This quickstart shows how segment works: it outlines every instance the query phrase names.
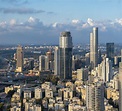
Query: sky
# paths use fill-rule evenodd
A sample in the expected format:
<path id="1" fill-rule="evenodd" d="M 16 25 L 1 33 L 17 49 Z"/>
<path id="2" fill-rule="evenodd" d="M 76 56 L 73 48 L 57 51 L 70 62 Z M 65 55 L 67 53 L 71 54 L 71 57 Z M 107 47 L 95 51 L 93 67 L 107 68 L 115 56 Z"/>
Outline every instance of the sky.
<path id="1" fill-rule="evenodd" d="M 59 42 L 59 37 L 61 32 L 64 31 L 70 31 L 73 39 L 73 43 L 75 44 L 84 43 L 89 43 L 89 35 L 92 30 L 93 27 L 98 27 L 99 31 L 99 43 L 113 42 L 118 43 L 122 43 L 122 1 L 120 0 L 0 0 L 0 44 L 58 44 Z"/>

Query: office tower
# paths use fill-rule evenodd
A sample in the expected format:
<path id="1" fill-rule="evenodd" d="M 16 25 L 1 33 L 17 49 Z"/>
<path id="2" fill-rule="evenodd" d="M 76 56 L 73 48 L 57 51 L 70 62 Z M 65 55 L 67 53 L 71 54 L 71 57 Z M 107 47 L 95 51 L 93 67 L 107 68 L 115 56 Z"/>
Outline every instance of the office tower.
<path id="1" fill-rule="evenodd" d="M 53 53 L 50 51 L 49 50 L 46 54 L 45 61 L 45 66 L 46 64 L 45 70 L 50 70 L 50 71 L 54 70 L 54 53 Z"/>
<path id="2" fill-rule="evenodd" d="M 114 57 L 114 43 L 106 43 L 106 49 L 107 59 L 108 57 L 110 61 L 111 60 L 113 63 Z"/>
<path id="3" fill-rule="evenodd" d="M 74 54 L 72 57 L 72 70 L 75 70 L 75 66 L 76 60 Z"/>
<path id="4" fill-rule="evenodd" d="M 80 67 L 84 64 L 82 64 L 82 60 L 80 56 L 81 55 L 73 55 L 72 58 L 72 70 L 75 71 L 80 68 L 82 68 Z"/>
<path id="5" fill-rule="evenodd" d="M 90 53 L 86 53 L 85 56 L 85 65 L 88 66 L 90 65 Z"/>
<path id="6" fill-rule="evenodd" d="M 98 29 L 99 28 L 95 27 L 94 26 L 93 31 L 94 32 L 90 33 L 90 57 L 91 69 L 95 68 L 97 66 L 98 62 Z"/>
<path id="7" fill-rule="evenodd" d="M 102 72 L 101 77 L 102 75 L 102 80 L 105 82 L 110 82 L 110 80 L 111 80 L 113 76 L 112 65 L 112 61 L 108 59 L 110 58 L 104 58 L 104 59 L 101 64 L 102 68 Z"/>
<path id="8" fill-rule="evenodd" d="M 121 62 L 119 64 L 119 111 L 122 111 L 122 59 Z M 122 50 L 121 51 L 122 53 Z M 122 56 L 122 55 L 121 54 L 121 56 Z"/>
<path id="9" fill-rule="evenodd" d="M 29 70 L 33 70 L 34 66 L 34 59 L 30 59 L 28 64 L 29 66 Z"/>
<path id="10" fill-rule="evenodd" d="M 88 68 L 80 68 L 82 69 L 77 69 L 77 80 L 87 81 L 88 79 L 88 72 L 89 72 Z"/>
<path id="11" fill-rule="evenodd" d="M 45 55 L 41 55 L 40 57 L 39 55 L 39 71 L 45 71 Z"/>
<path id="12" fill-rule="evenodd" d="M 113 82 L 114 86 L 113 84 L 114 87 L 113 87 L 117 92 L 119 89 L 119 76 L 117 75 L 116 74 L 113 78 Z"/>
<path id="13" fill-rule="evenodd" d="M 47 53 L 46 51 L 46 56 L 47 56 L 49 61 L 53 61 L 54 59 L 54 53 L 51 52 L 53 51 L 48 51 Z"/>
<path id="14" fill-rule="evenodd" d="M 60 65 L 59 62 L 60 64 L 59 55 L 59 47 L 55 47 L 54 58 L 54 73 L 55 75 L 59 75 L 60 74 L 60 70 L 58 69 L 60 69 Z"/>
<path id="15" fill-rule="evenodd" d="M 104 86 L 102 82 L 96 82 L 98 83 L 88 84 L 86 87 L 86 103 L 87 111 L 93 111 L 91 110 L 96 111 L 104 111 Z"/>
<path id="16" fill-rule="evenodd" d="M 22 72 L 23 70 L 23 62 L 24 54 L 22 46 L 19 45 L 17 48 L 17 53 L 16 51 L 17 57 L 17 61 L 16 68 L 16 72 Z"/>
<path id="17" fill-rule="evenodd" d="M 46 55 L 45 58 L 45 71 L 49 71 L 49 59 Z"/>
<path id="18" fill-rule="evenodd" d="M 118 62 L 118 56 L 115 56 L 114 59 L 114 65 L 117 66 Z"/>
<path id="19" fill-rule="evenodd" d="M 121 63 L 122 61 L 122 48 L 121 50 Z"/>
<path id="20" fill-rule="evenodd" d="M 101 54 L 101 50 L 98 50 L 98 64 L 100 64 L 102 60 Z"/>
<path id="21" fill-rule="evenodd" d="M 62 32 L 60 36 L 60 46 L 59 44 L 60 52 L 60 78 L 63 79 L 71 79 L 72 77 L 72 40 L 71 33 L 69 32 Z"/>
<path id="22" fill-rule="evenodd" d="M 120 62 L 119 65 L 119 111 L 122 111 L 122 62 Z"/>

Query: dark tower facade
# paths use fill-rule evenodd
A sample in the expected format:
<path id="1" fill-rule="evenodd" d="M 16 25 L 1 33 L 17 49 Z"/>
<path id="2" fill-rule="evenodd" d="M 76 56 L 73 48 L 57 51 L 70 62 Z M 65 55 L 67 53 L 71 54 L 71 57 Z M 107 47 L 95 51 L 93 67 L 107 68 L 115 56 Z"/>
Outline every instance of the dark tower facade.
<path id="1" fill-rule="evenodd" d="M 110 58 L 108 59 L 113 61 L 114 57 L 114 43 L 106 43 L 106 50 L 107 58 Z"/>
<path id="2" fill-rule="evenodd" d="M 60 52 L 59 57 L 60 55 L 59 59 L 60 57 L 60 79 L 63 79 L 61 80 L 66 79 L 72 79 L 72 40 L 71 33 L 69 32 L 62 32 L 60 36 L 60 45 L 59 43 Z"/>

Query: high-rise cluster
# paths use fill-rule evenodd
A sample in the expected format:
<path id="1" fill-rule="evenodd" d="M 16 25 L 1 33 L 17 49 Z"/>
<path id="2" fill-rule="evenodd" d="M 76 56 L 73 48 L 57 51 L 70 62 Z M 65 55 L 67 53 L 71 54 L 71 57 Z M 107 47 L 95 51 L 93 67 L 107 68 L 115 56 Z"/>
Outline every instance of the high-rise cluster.
<path id="1" fill-rule="evenodd" d="M 55 47 L 55 49 L 54 53 L 50 51 L 47 52 L 46 55 L 41 55 L 39 58 L 39 70 L 40 72 L 45 71 L 49 71 L 54 72 L 55 75 L 60 76 L 58 77 L 62 80 L 68 79 L 72 79 L 72 40 L 71 33 L 66 31 L 67 32 L 61 32 L 59 43 L 59 46 Z"/>
<path id="2" fill-rule="evenodd" d="M 35 59 L 29 59 L 34 61 L 34 69 L 32 66 L 31 71 L 32 73 L 37 71 L 45 82 L 37 87 L 27 88 L 23 88 L 19 90 L 20 94 L 15 93 L 12 98 L 12 102 L 16 103 L 16 99 L 19 95 L 23 95 L 22 100 L 23 98 L 22 105 L 20 108 L 24 106 L 25 110 L 30 110 L 34 111 L 38 108 L 46 111 L 49 110 L 59 111 L 57 110 L 76 111 L 118 111 L 117 106 L 119 103 L 119 111 L 122 111 L 122 62 L 120 62 L 119 71 L 118 75 L 118 69 L 116 70 L 117 64 L 116 67 L 112 67 L 112 61 L 114 58 L 114 51 L 114 43 L 107 43 L 106 48 L 101 44 L 98 50 L 98 28 L 94 26 L 92 33 L 90 33 L 90 53 L 89 51 L 89 47 L 86 47 L 85 50 L 79 45 L 73 47 L 72 38 L 70 31 L 61 32 L 59 39 L 59 46 L 51 46 L 47 47 L 51 49 L 43 55 L 39 55 L 39 60 Z M 21 72 L 23 71 L 23 48 L 20 46 L 18 46 L 16 55 L 17 59 L 17 66 L 16 71 Z M 25 64 L 27 62 L 27 58 L 24 58 L 24 72 L 25 71 L 27 64 Z M 72 56 L 72 49 L 75 52 Z M 6 93 L 9 89 L 11 88 L 6 88 Z M 17 106 L 12 109 L 20 107 L 16 105 Z M 37 102 L 39 101 L 39 107 Z M 45 52 L 45 48 L 43 47 L 44 49 Z M 38 84 L 38 79 L 37 82 Z"/>

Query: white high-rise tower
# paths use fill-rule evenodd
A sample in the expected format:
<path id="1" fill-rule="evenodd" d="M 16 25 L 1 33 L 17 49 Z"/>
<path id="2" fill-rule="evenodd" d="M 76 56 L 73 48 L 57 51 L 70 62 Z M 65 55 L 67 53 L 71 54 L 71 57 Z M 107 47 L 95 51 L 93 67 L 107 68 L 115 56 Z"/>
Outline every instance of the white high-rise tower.
<path id="1" fill-rule="evenodd" d="M 54 73 L 55 75 L 59 75 L 60 73 L 60 65 L 59 62 L 60 64 L 59 53 L 60 55 L 59 47 L 55 47 L 54 58 Z"/>
<path id="2" fill-rule="evenodd" d="M 90 59 L 91 67 L 92 69 L 96 67 L 98 64 L 98 29 L 99 28 L 95 27 L 94 26 L 93 31 L 94 32 L 90 33 Z"/>
<path id="3" fill-rule="evenodd" d="M 109 60 L 109 58 L 104 58 L 104 59 L 101 64 L 102 72 L 101 70 L 102 75 L 101 76 L 103 77 L 101 77 L 104 82 L 110 82 L 110 80 L 111 80 L 113 76 L 112 66 L 112 62 L 113 61 Z"/>

